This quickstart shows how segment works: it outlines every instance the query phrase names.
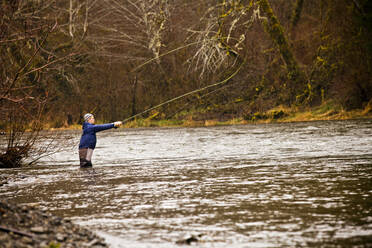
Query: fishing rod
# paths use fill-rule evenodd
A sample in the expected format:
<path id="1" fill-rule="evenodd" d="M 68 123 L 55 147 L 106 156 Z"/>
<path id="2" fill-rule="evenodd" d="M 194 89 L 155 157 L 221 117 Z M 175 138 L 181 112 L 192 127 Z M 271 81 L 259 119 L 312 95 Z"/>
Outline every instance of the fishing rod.
<path id="1" fill-rule="evenodd" d="M 234 77 L 241 69 L 242 68 L 246 61 L 244 59 L 243 61 L 237 69 L 229 76 L 225 79 L 216 83 L 208 85 L 204 87 L 191 91 L 176 97 L 168 100 L 164 102 L 152 107 L 145 110 L 139 113 L 127 118 L 122 121 L 123 123 L 135 118 L 148 112 L 153 110 L 170 103 L 190 95 L 203 91 L 212 87 L 213 87 L 227 83 L 230 79 Z M 147 60 L 146 65 L 148 62 Z"/>
<path id="2" fill-rule="evenodd" d="M 145 110 L 139 113 L 134 115 L 127 118 L 122 121 L 123 123 L 133 119 L 146 113 L 153 110 L 170 103 L 185 97 L 205 90 L 216 86 L 221 85 L 226 83 L 238 73 L 245 63 L 246 62 L 245 58 L 236 71 L 233 72 L 230 76 L 225 79 L 221 81 L 192 91 L 168 100 L 164 102 Z M 142 67 L 150 63 L 155 60 L 174 52 L 185 48 L 203 42 L 201 41 L 197 41 L 188 44 L 184 46 L 173 49 L 167 52 L 157 56 L 145 62 L 134 68 L 131 72 L 135 72 L 136 71 Z M 234 54 L 237 55 L 236 51 Z"/>

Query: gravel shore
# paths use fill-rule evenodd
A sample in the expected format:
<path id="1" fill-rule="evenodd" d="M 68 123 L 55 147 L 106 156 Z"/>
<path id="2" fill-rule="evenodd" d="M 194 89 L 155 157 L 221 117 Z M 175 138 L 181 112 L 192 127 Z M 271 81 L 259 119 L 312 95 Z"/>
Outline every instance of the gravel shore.
<path id="1" fill-rule="evenodd" d="M 103 238 L 99 237 L 89 230 L 62 218 L 50 214 L 44 211 L 39 210 L 31 206 L 21 206 L 4 201 L 0 201 L 0 247 L 5 248 L 31 248 L 35 247 L 50 248 L 67 247 L 65 248 L 82 247 L 86 247 L 99 248 L 108 247 Z"/>

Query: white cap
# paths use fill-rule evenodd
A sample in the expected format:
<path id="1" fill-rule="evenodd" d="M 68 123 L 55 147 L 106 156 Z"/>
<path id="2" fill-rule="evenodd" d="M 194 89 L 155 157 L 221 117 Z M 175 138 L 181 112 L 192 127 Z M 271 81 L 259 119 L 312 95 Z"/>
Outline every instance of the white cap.
<path id="1" fill-rule="evenodd" d="M 89 113 L 88 113 L 84 115 L 84 121 L 86 121 L 86 122 L 91 118 L 93 117 L 93 114 Z"/>

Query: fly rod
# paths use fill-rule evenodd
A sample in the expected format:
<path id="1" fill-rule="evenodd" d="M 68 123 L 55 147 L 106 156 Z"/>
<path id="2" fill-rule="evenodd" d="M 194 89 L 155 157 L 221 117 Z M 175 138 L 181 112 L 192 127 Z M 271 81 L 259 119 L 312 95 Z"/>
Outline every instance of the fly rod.
<path id="1" fill-rule="evenodd" d="M 237 69 L 229 76 L 225 79 L 216 83 L 208 85 L 204 87 L 191 91 L 176 97 L 168 100 L 164 102 L 152 107 L 145 110 L 139 113 L 127 118 L 122 121 L 123 123 L 142 115 L 150 111 L 158 108 L 165 105 L 185 97 L 191 95 L 219 85 L 225 84 L 226 83 L 236 75 L 241 69 L 245 63 L 245 60 L 243 60 L 243 61 Z"/>
<path id="2" fill-rule="evenodd" d="M 133 119 L 146 113 L 152 110 L 153 110 L 170 103 L 185 97 L 205 90 L 216 86 L 221 85 L 226 83 L 238 73 L 245 63 L 246 62 L 244 59 L 243 61 L 237 69 L 236 71 L 235 71 L 229 76 L 225 79 L 216 83 L 191 91 L 171 99 L 145 110 L 139 113 L 134 115 L 127 118 L 122 121 L 123 123 Z M 158 56 L 147 61 L 134 68 L 131 72 L 135 72 L 136 71 L 142 67 L 150 63 L 155 60 L 174 52 L 185 48 L 191 46 L 195 45 L 201 42 L 202 41 L 196 41 L 198 42 L 193 42 L 184 46 L 176 48 Z M 235 51 L 234 54 L 238 54 Z"/>

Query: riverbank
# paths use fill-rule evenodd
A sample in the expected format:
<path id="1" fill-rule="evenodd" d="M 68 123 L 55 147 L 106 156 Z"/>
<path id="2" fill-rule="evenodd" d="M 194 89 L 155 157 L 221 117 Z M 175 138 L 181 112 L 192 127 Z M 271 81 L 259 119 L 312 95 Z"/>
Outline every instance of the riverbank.
<path id="1" fill-rule="evenodd" d="M 98 236 L 89 230 L 81 227 L 69 221 L 40 210 L 32 206 L 24 205 L 21 206 L 4 201 L 0 201 L 0 247 L 9 248 L 15 248 L 22 247 L 26 248 L 41 247 L 45 248 L 74 247 L 86 247 L 103 248 L 108 246 L 101 237 Z"/>
<path id="2" fill-rule="evenodd" d="M 327 102 L 317 107 L 309 108 L 292 107 L 292 108 L 280 106 L 267 111 L 261 112 L 249 113 L 241 116 L 223 120 L 217 117 L 213 119 L 205 119 L 199 112 L 193 113 L 186 113 L 182 116 L 176 119 L 162 120 L 164 119 L 157 120 L 154 118 L 141 118 L 124 124 L 124 128 L 151 127 L 190 127 L 207 126 L 230 125 L 258 124 L 269 123 L 280 123 L 303 122 L 330 120 L 341 120 L 364 119 L 372 119 L 372 101 L 363 109 L 351 110 L 347 111 L 340 106 L 331 102 Z"/>
<path id="3" fill-rule="evenodd" d="M 372 119 L 372 101 L 364 109 L 348 110 L 343 109 L 341 106 L 332 102 L 326 102 L 323 104 L 314 108 L 287 107 L 279 106 L 270 110 L 262 112 L 249 113 L 236 117 L 234 116 L 221 118 L 221 115 L 216 114 L 215 118 L 205 118 L 201 111 L 187 112 L 170 119 L 157 118 L 162 115 L 157 112 L 153 113 L 147 118 L 137 118 L 134 120 L 124 123 L 123 128 L 129 128 L 152 127 L 199 127 L 208 126 L 231 125 L 259 124 L 270 123 L 280 123 L 303 122 L 330 120 Z M 76 124 L 73 125 L 57 128 L 46 126 L 46 129 L 53 130 L 80 130 L 82 125 Z M 98 123 L 104 123 L 109 121 L 98 121 Z"/>

